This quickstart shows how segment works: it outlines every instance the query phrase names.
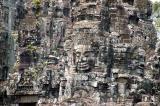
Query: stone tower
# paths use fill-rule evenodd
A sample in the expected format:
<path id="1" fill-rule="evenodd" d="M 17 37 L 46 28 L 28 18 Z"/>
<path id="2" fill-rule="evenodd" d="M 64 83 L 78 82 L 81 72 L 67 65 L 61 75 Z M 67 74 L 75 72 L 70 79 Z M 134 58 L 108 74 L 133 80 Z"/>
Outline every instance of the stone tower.
<path id="1" fill-rule="evenodd" d="M 155 105 L 159 105 L 159 69 L 159 43 L 156 44 L 157 40 L 155 29 L 150 18 L 152 11 L 151 1 L 147 0 L 26 0 L 17 0 L 15 26 L 14 31 L 18 33 L 15 35 L 16 47 L 16 54 L 17 60 L 12 73 L 10 73 L 6 87 L 8 87 L 7 95 L 9 102 L 7 102 L 13 106 L 107 106 L 138 106 L 144 104 L 148 106 Z"/>

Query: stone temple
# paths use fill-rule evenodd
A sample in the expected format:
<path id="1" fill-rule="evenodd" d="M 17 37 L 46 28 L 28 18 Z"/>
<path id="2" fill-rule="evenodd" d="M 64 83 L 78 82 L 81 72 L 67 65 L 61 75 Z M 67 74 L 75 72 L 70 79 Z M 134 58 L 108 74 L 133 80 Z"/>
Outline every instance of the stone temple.
<path id="1" fill-rule="evenodd" d="M 151 14 L 152 16 L 152 6 L 151 1 L 147 0 L 0 0 L 0 106 L 160 106 L 160 42 L 157 37 L 156 31 L 152 23 Z"/>

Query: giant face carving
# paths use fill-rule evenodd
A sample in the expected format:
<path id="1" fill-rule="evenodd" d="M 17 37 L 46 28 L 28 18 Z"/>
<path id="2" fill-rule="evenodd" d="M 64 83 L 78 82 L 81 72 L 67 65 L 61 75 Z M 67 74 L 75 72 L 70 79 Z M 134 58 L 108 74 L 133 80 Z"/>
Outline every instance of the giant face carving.
<path id="1" fill-rule="evenodd" d="M 99 59 L 100 62 L 106 63 L 107 61 L 108 52 L 108 48 L 103 46 L 103 47 L 100 48 Z"/>
<path id="2" fill-rule="evenodd" d="M 92 51 L 91 50 L 91 45 L 78 45 L 74 47 L 75 51 L 75 58 L 74 56 L 75 60 L 76 70 L 80 72 L 87 72 L 94 68 L 95 64 L 96 57 L 94 52 Z"/>

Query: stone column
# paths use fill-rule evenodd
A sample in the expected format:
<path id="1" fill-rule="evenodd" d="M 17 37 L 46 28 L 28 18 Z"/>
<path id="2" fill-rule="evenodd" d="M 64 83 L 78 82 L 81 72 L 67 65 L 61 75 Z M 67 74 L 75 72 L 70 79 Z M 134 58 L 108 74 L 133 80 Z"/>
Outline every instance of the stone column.
<path id="1" fill-rule="evenodd" d="M 120 98 L 119 97 L 121 103 L 121 100 L 123 102 L 125 98 L 126 94 L 126 84 L 128 80 L 128 75 L 126 74 L 119 74 L 118 77 L 118 91 Z"/>
<path id="2" fill-rule="evenodd" d="M 72 87 L 72 82 L 73 84 L 72 78 L 67 78 L 66 87 L 65 86 L 64 96 L 68 98 L 72 97 L 71 96 L 72 90 L 71 91 Z"/>
<path id="3" fill-rule="evenodd" d="M 125 96 L 126 84 L 127 83 L 118 83 L 118 91 L 121 97 Z"/>
<path id="4" fill-rule="evenodd" d="M 62 101 L 62 97 L 65 95 L 63 93 L 65 89 L 63 89 L 63 85 L 64 87 L 66 83 L 66 80 L 62 80 L 60 84 L 59 93 L 59 101 Z"/>

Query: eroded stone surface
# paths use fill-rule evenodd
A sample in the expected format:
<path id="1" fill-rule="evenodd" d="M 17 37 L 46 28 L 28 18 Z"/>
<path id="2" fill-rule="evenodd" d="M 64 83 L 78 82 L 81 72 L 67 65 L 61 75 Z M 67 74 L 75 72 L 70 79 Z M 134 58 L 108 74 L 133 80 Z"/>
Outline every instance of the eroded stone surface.
<path id="1" fill-rule="evenodd" d="M 38 106 L 118 106 L 158 106 L 160 101 L 159 100 L 160 83 L 159 78 L 160 61 L 159 57 L 160 53 L 160 44 L 157 38 L 155 29 L 150 18 L 151 14 L 151 2 L 147 0 L 67 0 L 16 0 L 14 7 L 15 11 L 12 15 L 15 16 L 11 35 L 14 39 L 16 47 L 14 47 L 16 59 L 15 65 L 8 70 L 8 66 L 4 59 L 9 57 L 3 55 L 7 51 L 3 48 L 9 48 L 10 46 L 7 42 L 7 38 L 4 33 L 2 33 L 0 50 L 2 51 L 2 62 L 0 66 L 1 80 L 0 99 L 3 99 L 0 105 L 27 106 L 25 105 Z M 2 6 L 6 4 L 3 1 Z M 2 28 L 4 31 L 5 27 Z"/>

